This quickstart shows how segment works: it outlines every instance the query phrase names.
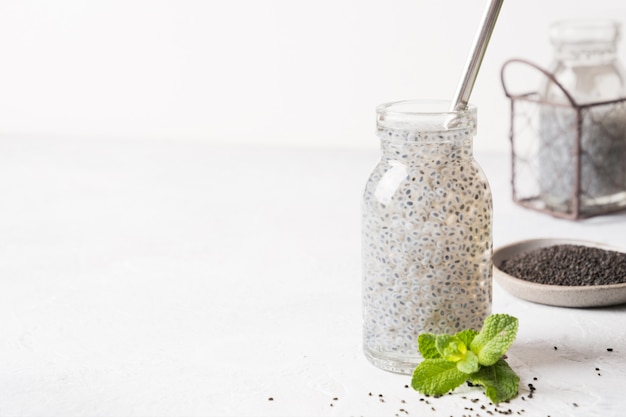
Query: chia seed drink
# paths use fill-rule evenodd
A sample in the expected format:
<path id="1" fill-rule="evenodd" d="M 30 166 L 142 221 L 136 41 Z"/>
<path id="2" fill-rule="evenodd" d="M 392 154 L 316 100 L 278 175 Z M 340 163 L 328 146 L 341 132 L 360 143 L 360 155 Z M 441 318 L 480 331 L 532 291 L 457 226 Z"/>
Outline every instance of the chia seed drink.
<path id="1" fill-rule="evenodd" d="M 617 54 L 617 43 L 621 35 L 621 24 L 610 20 L 584 20 L 559 21 L 551 26 L 551 40 L 554 46 L 555 60 L 552 71 L 557 84 L 550 80 L 544 87 L 544 99 L 550 104 L 541 107 L 539 135 L 540 139 L 539 157 L 540 197 L 548 209 L 565 213 L 572 212 L 578 203 L 581 214 L 601 213 L 626 206 L 626 170 L 623 165 L 626 155 L 626 109 L 623 101 L 618 101 L 626 96 L 626 74 Z M 573 105 L 585 107 L 578 114 Z"/>
<path id="2" fill-rule="evenodd" d="M 491 310 L 492 250 L 492 198 L 487 180 L 473 157 L 472 144 L 476 129 L 476 108 L 448 113 L 449 101 L 406 101 L 381 105 L 377 109 L 377 127 L 383 156 L 366 183 L 362 204 L 362 280 L 364 353 L 371 363 L 383 369 L 409 375 L 421 360 L 418 350 L 417 337 L 421 332 L 452 333 L 468 328 L 479 330 Z"/>
<path id="3" fill-rule="evenodd" d="M 574 197 L 579 196 L 580 211 L 584 214 L 600 213 L 606 210 L 626 206 L 626 170 L 623 165 L 626 158 L 626 112 L 623 103 L 609 105 L 595 105 L 581 111 L 580 139 L 577 135 L 576 125 L 577 121 L 576 112 L 573 108 L 554 106 L 543 106 L 540 113 L 540 150 L 538 154 L 540 186 L 540 196 L 546 207 L 557 212 L 573 212 L 575 205 Z M 576 151 L 577 141 L 579 141 L 580 151 Z M 578 157 L 580 166 L 575 162 Z"/>

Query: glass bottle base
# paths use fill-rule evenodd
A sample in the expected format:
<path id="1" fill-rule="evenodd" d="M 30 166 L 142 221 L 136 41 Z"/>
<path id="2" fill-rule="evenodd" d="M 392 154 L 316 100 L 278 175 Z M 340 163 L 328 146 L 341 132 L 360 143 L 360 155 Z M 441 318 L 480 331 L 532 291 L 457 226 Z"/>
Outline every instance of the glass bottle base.
<path id="1" fill-rule="evenodd" d="M 626 207 L 626 191 L 610 195 L 593 198 L 581 197 L 579 212 L 583 215 L 594 215 L 607 213 L 622 210 Z M 543 192 L 540 197 L 547 209 L 559 213 L 571 213 L 573 210 L 573 203 L 570 196 L 562 196 Z"/>
<path id="2" fill-rule="evenodd" d="M 401 356 L 390 354 L 385 354 L 369 350 L 365 345 L 363 349 L 366 359 L 375 366 L 386 371 L 400 374 L 411 375 L 421 360 L 421 358 L 417 356 L 412 358 L 408 358 L 405 356 L 399 357 Z"/>

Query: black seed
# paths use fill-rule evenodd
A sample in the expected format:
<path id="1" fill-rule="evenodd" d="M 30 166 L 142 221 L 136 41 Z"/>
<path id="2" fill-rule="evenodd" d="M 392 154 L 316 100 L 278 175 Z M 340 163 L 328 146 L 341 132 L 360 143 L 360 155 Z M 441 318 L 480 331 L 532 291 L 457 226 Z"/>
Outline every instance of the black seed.
<path id="1" fill-rule="evenodd" d="M 626 253 L 624 253 L 579 245 L 564 244 L 540 248 L 521 253 L 503 261 L 499 267 L 505 272 L 518 278 L 528 281 L 542 284 L 572 286 L 590 286 L 626 283 Z"/>
<path id="2" fill-rule="evenodd" d="M 607 348 L 608 353 L 609 352 L 612 352 L 613 350 L 613 348 Z"/>
<path id="3" fill-rule="evenodd" d="M 269 397 L 268 400 L 268 401 L 272 401 L 275 399 L 273 397 Z"/>

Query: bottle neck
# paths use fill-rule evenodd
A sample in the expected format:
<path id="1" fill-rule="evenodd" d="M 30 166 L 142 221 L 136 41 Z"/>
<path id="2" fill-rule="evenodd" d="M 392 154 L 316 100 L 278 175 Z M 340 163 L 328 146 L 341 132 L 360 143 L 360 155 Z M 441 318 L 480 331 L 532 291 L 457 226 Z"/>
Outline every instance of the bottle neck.
<path id="1" fill-rule="evenodd" d="M 620 38 L 621 25 L 615 21 L 600 19 L 584 19 L 582 20 L 568 20 L 555 23 L 550 27 L 550 38 L 555 50 L 555 59 L 570 65 L 600 65 L 610 63 L 617 59 L 617 44 Z"/>
<path id="2" fill-rule="evenodd" d="M 410 100 L 381 105 L 377 107 L 377 132 L 381 145 L 383 160 L 396 162 L 408 166 L 445 165 L 457 161 L 472 159 L 472 140 L 476 132 L 477 111 L 475 106 L 469 104 L 466 109 L 456 111 L 450 111 L 450 103 L 445 101 L 426 101 Z"/>
<path id="3" fill-rule="evenodd" d="M 464 161 L 469 161 L 473 159 L 473 140 L 471 136 L 466 136 L 455 140 L 435 139 L 427 141 L 421 141 L 409 140 L 414 136 L 409 132 L 407 140 L 398 140 L 382 134 L 380 137 L 381 141 L 381 148 L 383 160 L 390 161 L 395 161 L 407 166 L 445 166 L 452 163 L 458 163 Z"/>
<path id="4" fill-rule="evenodd" d="M 555 43 L 555 60 L 569 66 L 582 65 L 596 65 L 609 64 L 617 60 L 617 48 L 615 43 L 607 42 L 597 42 L 575 43 L 562 42 L 560 43 Z"/>

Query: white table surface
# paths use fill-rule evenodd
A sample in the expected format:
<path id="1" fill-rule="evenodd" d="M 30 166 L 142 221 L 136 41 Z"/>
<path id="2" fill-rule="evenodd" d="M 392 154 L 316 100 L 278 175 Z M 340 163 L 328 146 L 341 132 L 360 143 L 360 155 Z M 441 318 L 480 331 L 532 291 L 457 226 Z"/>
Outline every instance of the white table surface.
<path id="1" fill-rule="evenodd" d="M 427 416 L 500 415 L 477 388 L 462 387 L 452 395 L 429 399 L 405 387 L 411 377 L 380 371 L 365 360 L 361 350 L 360 249 L 360 197 L 366 179 L 378 158 L 377 151 L 227 147 L 193 143 L 10 138 L 0 138 L 0 416 Z M 597 309 L 566 309 L 535 304 L 514 298 L 494 283 L 493 311 L 516 315 L 520 321 L 519 337 L 509 351 L 509 362 L 521 377 L 520 396 L 497 409 L 528 416 L 623 416 L 626 411 L 626 305 Z M 494 246 L 537 237 L 571 237 L 626 247 L 626 213 L 576 222 L 561 220 L 516 206 L 511 202 L 509 155 L 476 154 L 492 185 L 494 197 Z M 529 382 L 537 389 L 530 399 Z"/>

